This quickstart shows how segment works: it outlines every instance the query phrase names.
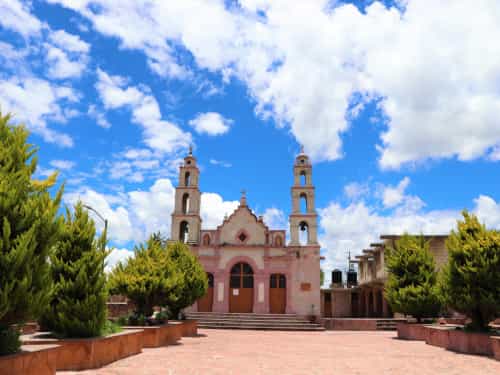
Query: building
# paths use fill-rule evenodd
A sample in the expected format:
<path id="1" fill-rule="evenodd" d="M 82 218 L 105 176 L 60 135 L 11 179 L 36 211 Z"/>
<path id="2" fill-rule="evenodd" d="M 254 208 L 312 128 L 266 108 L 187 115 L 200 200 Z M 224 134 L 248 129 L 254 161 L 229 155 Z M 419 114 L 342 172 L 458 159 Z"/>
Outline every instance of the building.
<path id="1" fill-rule="evenodd" d="M 287 244 L 286 229 L 269 228 L 264 221 L 262 216 L 257 217 L 248 205 L 245 193 L 241 195 L 239 207 L 216 228 L 203 228 L 200 214 L 201 194 L 199 187 L 200 172 L 195 158 L 190 151 L 179 171 L 179 183 L 176 189 L 174 210 L 172 217 L 171 240 L 179 240 L 188 244 L 203 266 L 209 278 L 209 291 L 202 299 L 188 309 L 189 312 L 200 311 L 243 313 L 291 313 L 301 315 L 320 315 L 320 247 L 317 240 L 317 215 L 315 209 L 315 189 L 312 183 L 312 168 L 309 158 L 303 151 L 296 157 L 293 169 L 294 183 L 291 188 L 292 212 L 289 216 L 290 228 L 290 240 Z"/>
<path id="2" fill-rule="evenodd" d="M 387 272 L 384 261 L 384 252 L 387 247 L 393 247 L 395 243 L 401 236 L 399 235 L 380 235 L 381 242 L 372 243 L 368 249 L 363 250 L 362 255 L 358 255 L 351 263 L 357 263 L 358 267 L 358 282 L 356 287 L 350 288 L 345 288 L 341 286 L 333 287 L 322 290 L 322 298 L 321 308 L 322 316 L 327 317 L 356 317 L 385 318 L 394 316 L 384 296 L 384 286 L 387 279 Z M 424 235 L 425 239 L 429 242 L 429 248 L 435 260 L 437 269 L 440 269 L 447 261 L 447 251 L 445 245 L 447 235 Z"/>

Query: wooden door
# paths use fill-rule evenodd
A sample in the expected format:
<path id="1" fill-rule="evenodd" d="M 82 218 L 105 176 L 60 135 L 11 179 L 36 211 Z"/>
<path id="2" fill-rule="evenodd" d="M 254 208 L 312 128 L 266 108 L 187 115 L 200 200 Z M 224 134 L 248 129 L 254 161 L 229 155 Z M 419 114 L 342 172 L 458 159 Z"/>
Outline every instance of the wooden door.
<path id="1" fill-rule="evenodd" d="M 213 300 L 214 278 L 212 273 L 207 273 L 208 283 L 208 288 L 206 294 L 198 300 L 198 311 L 201 312 L 212 312 Z"/>
<path id="2" fill-rule="evenodd" d="M 332 293 L 328 292 L 325 292 L 324 297 L 324 316 L 327 317 L 332 317 Z"/>
<path id="3" fill-rule="evenodd" d="M 284 314 L 286 310 L 286 279 L 285 275 L 281 274 L 272 274 L 270 277 L 270 289 L 269 293 L 270 303 L 270 313 L 277 314 Z"/>
<path id="4" fill-rule="evenodd" d="M 232 267 L 230 276 L 229 301 L 229 312 L 234 313 L 249 313 L 253 312 L 253 269 L 246 263 L 238 263 Z"/>

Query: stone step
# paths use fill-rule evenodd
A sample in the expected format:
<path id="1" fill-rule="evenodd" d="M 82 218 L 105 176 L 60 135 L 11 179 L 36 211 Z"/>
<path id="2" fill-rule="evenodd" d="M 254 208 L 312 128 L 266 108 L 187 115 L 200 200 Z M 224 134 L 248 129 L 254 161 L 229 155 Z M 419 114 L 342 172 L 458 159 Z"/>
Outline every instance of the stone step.
<path id="1" fill-rule="evenodd" d="M 286 321 L 280 322 L 282 321 L 272 322 L 255 321 L 247 320 L 240 321 L 232 320 L 197 320 L 198 324 L 203 324 L 207 325 L 214 324 L 243 324 L 262 325 L 285 326 L 311 326 L 313 323 L 305 322 L 290 322 Z M 315 324 L 313 325 L 319 326 L 319 324 Z"/>
<path id="2" fill-rule="evenodd" d="M 216 317 L 196 317 L 188 316 L 188 319 L 193 319 L 199 321 L 226 321 L 249 322 L 268 322 L 272 323 L 275 322 L 288 323 L 307 324 L 311 323 L 307 320 L 295 319 L 275 319 L 277 320 L 270 319 L 266 319 L 256 318 L 254 319 L 246 317 L 242 318 L 238 318 Z"/>
<path id="3" fill-rule="evenodd" d="M 299 316 L 295 314 L 273 314 L 251 313 L 229 313 L 207 312 L 190 312 L 185 315 L 194 316 L 220 316 L 239 317 L 237 316 L 246 317 L 250 317 L 273 318 L 294 318 L 306 319 L 306 318 Z"/>
<path id="4" fill-rule="evenodd" d="M 294 325 L 288 326 L 261 325 L 257 325 L 245 324 L 241 325 L 235 324 L 210 324 L 206 325 L 202 324 L 198 324 L 198 328 L 213 329 L 231 329 L 254 330 L 262 330 L 297 331 L 324 331 L 324 328 L 320 326 L 298 326 Z"/>

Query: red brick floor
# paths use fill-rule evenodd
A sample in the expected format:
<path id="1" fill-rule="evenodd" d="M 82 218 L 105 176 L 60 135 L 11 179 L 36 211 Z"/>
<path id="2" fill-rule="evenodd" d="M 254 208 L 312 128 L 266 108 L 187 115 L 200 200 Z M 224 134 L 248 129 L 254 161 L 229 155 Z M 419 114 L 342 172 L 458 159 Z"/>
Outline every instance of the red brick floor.
<path id="1" fill-rule="evenodd" d="M 316 332 L 287 332 L 220 330 L 199 330 L 201 337 L 193 338 L 183 338 L 180 345 L 151 349 L 144 349 L 143 353 L 117 362 L 98 370 L 73 373 L 82 375 L 98 374 L 102 375 L 121 374 L 134 375 L 151 374 L 168 375 L 191 374 L 195 375 L 232 374 L 312 375 L 317 374 L 348 375 L 352 374 L 451 375 L 477 375 L 500 374 L 500 362 L 485 357 L 459 354 L 428 345 L 422 342 L 397 340 L 394 332 L 360 332 L 338 331 Z M 67 375 L 72 372 L 63 372 Z"/>

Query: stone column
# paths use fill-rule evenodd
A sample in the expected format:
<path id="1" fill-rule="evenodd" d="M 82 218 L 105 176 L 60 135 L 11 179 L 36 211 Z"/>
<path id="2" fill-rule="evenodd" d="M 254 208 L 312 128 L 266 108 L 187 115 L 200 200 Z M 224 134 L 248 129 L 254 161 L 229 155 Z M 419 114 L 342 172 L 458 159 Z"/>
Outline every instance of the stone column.
<path id="1" fill-rule="evenodd" d="M 228 291 L 229 283 L 229 279 L 223 271 L 218 271 L 214 273 L 214 284 L 213 307 L 213 311 L 216 312 L 224 313 L 229 311 Z"/>
<path id="2" fill-rule="evenodd" d="M 268 308 L 266 312 L 266 299 L 269 299 L 268 295 L 269 291 L 266 288 L 266 276 L 262 273 L 256 273 L 254 276 L 254 300 L 253 313 L 269 313 Z"/>

